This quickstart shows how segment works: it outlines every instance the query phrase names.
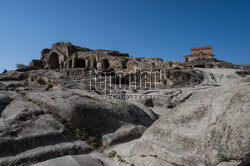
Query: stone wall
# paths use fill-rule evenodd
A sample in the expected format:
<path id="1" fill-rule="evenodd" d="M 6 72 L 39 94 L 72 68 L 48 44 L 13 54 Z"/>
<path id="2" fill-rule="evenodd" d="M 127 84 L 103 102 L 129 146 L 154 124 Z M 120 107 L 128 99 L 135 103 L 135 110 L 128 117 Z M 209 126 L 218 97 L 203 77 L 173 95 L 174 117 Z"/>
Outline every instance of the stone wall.
<path id="1" fill-rule="evenodd" d="M 197 60 L 202 59 L 213 59 L 213 55 L 191 55 L 187 56 L 184 56 L 184 62 L 188 62 Z"/>
<path id="2" fill-rule="evenodd" d="M 212 49 L 210 48 L 211 49 L 207 49 L 197 50 L 199 49 L 195 50 L 191 50 L 191 55 L 195 55 L 203 53 L 201 54 L 212 54 Z"/>

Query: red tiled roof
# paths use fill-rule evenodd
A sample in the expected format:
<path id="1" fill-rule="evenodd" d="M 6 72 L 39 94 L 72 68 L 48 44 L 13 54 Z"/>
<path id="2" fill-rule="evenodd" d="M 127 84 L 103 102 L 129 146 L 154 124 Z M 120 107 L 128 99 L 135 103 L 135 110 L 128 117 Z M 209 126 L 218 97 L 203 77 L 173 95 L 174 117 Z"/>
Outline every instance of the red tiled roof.
<path id="1" fill-rule="evenodd" d="M 204 47 L 197 47 L 191 48 L 191 51 L 194 50 L 209 49 L 213 49 L 212 48 L 211 46 L 206 46 Z"/>

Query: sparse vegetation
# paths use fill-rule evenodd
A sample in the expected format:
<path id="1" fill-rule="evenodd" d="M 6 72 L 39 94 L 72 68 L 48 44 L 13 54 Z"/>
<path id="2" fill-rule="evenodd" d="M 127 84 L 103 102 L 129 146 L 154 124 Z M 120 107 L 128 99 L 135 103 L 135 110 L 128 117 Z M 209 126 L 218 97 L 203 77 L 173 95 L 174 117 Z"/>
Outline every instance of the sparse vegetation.
<path id="1" fill-rule="evenodd" d="M 50 113 L 52 112 L 46 111 L 44 112 L 49 112 L 49 114 L 53 116 L 55 118 L 61 123 L 69 129 L 75 137 L 77 139 L 85 141 L 85 142 L 96 149 L 100 148 L 101 146 L 102 148 L 102 143 L 101 138 L 93 136 L 92 137 L 90 140 L 91 135 L 90 137 L 89 132 L 89 130 L 85 128 L 76 128 L 74 127 L 70 124 L 63 118 L 56 114 Z"/>
<path id="2" fill-rule="evenodd" d="M 22 69 L 27 67 L 27 65 L 21 64 L 16 64 L 16 68 L 18 69 Z"/>
<path id="3" fill-rule="evenodd" d="M 90 136 L 88 130 L 84 128 L 76 128 L 76 129 L 72 127 L 71 126 L 71 131 L 74 133 L 76 138 L 80 140 L 86 141 L 87 143 L 96 149 L 102 146 L 102 142 L 100 138 L 96 137 Z"/>
<path id="4" fill-rule="evenodd" d="M 124 159 L 120 158 L 117 160 L 122 163 L 127 163 Z"/>
<path id="5" fill-rule="evenodd" d="M 78 128 L 73 130 L 75 131 L 74 132 L 77 139 L 84 140 L 86 139 L 88 135 L 85 129 L 83 127 L 82 129 Z"/>
<path id="6" fill-rule="evenodd" d="M 227 162 L 231 160 L 228 158 L 226 157 L 228 156 L 222 155 L 221 154 L 219 161 L 220 162 Z"/>
<path id="7" fill-rule="evenodd" d="M 110 158 L 114 158 L 116 156 L 117 152 L 115 151 L 110 151 L 112 152 L 108 152 L 110 153 L 108 154 Z"/>
<path id="8" fill-rule="evenodd" d="M 100 139 L 96 139 L 92 142 L 91 141 L 88 142 L 91 142 L 90 145 L 96 149 L 98 149 L 99 151 L 99 149 L 102 145 L 102 141 L 101 143 Z"/>
<path id="9" fill-rule="evenodd" d="M 111 156 L 116 156 L 117 157 L 119 162 L 127 164 L 130 164 L 130 166 L 136 166 L 132 163 L 130 163 L 128 162 L 119 155 L 117 155 L 116 151 L 112 151 L 108 154 Z"/>

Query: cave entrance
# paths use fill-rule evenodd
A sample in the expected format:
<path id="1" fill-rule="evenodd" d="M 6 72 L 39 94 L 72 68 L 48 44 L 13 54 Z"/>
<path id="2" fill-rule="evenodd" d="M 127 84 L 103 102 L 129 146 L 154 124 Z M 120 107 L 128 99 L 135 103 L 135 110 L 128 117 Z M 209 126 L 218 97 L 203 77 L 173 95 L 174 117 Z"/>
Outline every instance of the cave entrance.
<path id="1" fill-rule="evenodd" d="M 68 63 L 68 67 L 71 68 L 72 68 L 72 60 L 69 60 Z"/>
<path id="2" fill-rule="evenodd" d="M 103 65 L 104 69 L 108 69 L 110 65 L 108 60 L 107 59 L 103 59 Z"/>
<path id="3" fill-rule="evenodd" d="M 92 68 L 93 67 L 95 69 L 97 69 L 97 64 L 95 59 L 94 59 Z"/>
<path id="4" fill-rule="evenodd" d="M 49 65 L 51 69 L 53 69 L 60 68 L 59 59 L 59 57 L 57 53 L 54 52 L 50 55 L 49 60 Z"/>
<path id="5" fill-rule="evenodd" d="M 76 59 L 75 62 L 75 68 L 86 68 L 86 60 L 84 59 Z"/>
<path id="6" fill-rule="evenodd" d="M 203 65 L 195 65 L 192 67 L 201 68 L 205 68 L 207 66 Z"/>
<path id="7" fill-rule="evenodd" d="M 129 60 L 124 60 L 122 63 L 122 69 L 126 69 L 127 67 L 127 61 Z"/>

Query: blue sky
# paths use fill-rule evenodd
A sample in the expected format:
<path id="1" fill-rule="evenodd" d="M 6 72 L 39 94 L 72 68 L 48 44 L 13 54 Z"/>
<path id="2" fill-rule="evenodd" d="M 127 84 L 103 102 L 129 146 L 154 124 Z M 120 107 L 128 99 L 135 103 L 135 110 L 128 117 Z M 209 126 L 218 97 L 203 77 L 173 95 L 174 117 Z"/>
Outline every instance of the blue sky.
<path id="1" fill-rule="evenodd" d="M 183 61 L 183 55 L 189 54 L 191 47 L 212 45 L 216 58 L 238 64 L 250 64 L 250 0 L 133 0 L 37 0 L 0 0 L 0 72 L 4 69 L 15 69 L 15 64 L 19 63 L 28 64 L 31 60 L 40 58 L 40 51 L 44 48 L 49 48 L 51 44 L 60 41 L 71 42 L 76 45 L 87 47 L 94 49 L 98 48 L 119 50 L 121 52 L 125 52 L 135 57 L 160 57 L 165 60 L 174 60 Z"/>

